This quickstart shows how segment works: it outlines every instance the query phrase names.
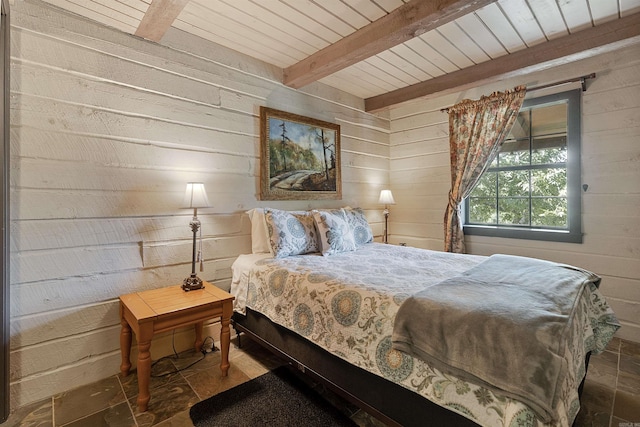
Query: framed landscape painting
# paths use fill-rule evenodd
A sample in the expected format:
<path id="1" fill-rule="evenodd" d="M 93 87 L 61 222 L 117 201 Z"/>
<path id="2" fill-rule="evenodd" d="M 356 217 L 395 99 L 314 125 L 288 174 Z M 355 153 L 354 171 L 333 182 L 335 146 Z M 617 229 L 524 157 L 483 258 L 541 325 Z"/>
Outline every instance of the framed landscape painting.
<path id="1" fill-rule="evenodd" d="M 261 200 L 303 200 L 342 199 L 340 145 L 340 125 L 260 106 L 261 141 Z"/>

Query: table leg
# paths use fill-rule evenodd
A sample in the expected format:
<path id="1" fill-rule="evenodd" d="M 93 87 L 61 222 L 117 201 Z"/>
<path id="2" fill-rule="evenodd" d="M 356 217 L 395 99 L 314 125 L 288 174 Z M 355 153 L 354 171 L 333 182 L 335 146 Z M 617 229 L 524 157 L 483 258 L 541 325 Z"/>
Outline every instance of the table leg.
<path id="1" fill-rule="evenodd" d="M 221 366 L 222 376 L 227 376 L 228 372 L 230 366 L 228 358 L 229 354 L 230 338 L 230 330 L 229 325 L 232 312 L 232 302 L 228 302 L 223 304 L 223 313 L 221 317 L 220 348 L 221 346 Z"/>
<path id="2" fill-rule="evenodd" d="M 147 411 L 150 394 L 149 387 L 151 371 L 151 357 L 150 352 L 151 342 L 153 335 L 153 327 L 152 323 L 147 325 L 140 325 L 140 330 L 138 338 L 138 356 L 137 369 L 139 389 L 137 402 L 139 411 L 143 412 Z"/>
<path id="3" fill-rule="evenodd" d="M 121 330 L 120 338 L 121 356 L 121 363 L 120 370 L 123 377 L 129 375 L 131 366 L 130 358 L 130 354 L 132 339 L 132 331 L 130 326 L 121 313 Z M 121 306 L 121 311 L 122 313 L 123 308 Z"/>
<path id="4" fill-rule="evenodd" d="M 203 338 L 202 340 L 203 332 L 203 326 L 204 322 L 199 322 L 195 323 L 195 337 L 196 335 L 194 347 L 196 352 L 197 353 L 201 352 L 203 343 Z"/>

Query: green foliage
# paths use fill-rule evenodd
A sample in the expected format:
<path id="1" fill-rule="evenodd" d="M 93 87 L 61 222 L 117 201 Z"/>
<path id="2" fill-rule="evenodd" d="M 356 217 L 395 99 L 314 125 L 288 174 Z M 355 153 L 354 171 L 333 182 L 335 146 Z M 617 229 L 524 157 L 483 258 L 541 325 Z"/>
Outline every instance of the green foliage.
<path id="1" fill-rule="evenodd" d="M 469 197 L 469 222 L 477 224 L 498 225 L 517 225 L 541 227 L 564 228 L 568 226 L 567 179 L 566 162 L 567 158 L 566 147 L 553 147 L 535 150 L 523 150 L 500 153 L 497 160 L 488 171 L 484 173 Z"/>
<path id="2" fill-rule="evenodd" d="M 270 176 L 273 177 L 289 171 L 302 170 L 312 170 L 323 171 L 324 169 L 322 164 L 313 153 L 310 149 L 305 149 L 296 144 L 291 142 L 287 142 L 283 144 L 281 140 L 276 140 L 270 139 L 269 144 Z"/>

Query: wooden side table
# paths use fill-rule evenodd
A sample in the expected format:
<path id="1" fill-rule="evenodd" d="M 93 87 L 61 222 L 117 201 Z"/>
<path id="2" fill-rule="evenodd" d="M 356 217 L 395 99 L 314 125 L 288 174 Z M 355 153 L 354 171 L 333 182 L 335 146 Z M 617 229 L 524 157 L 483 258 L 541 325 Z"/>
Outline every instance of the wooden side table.
<path id="1" fill-rule="evenodd" d="M 230 336 L 229 324 L 233 308 L 233 296 L 207 282 L 203 282 L 205 288 L 186 292 L 178 285 L 120 296 L 120 315 L 122 328 L 120 338 L 122 361 L 120 369 L 123 376 L 128 376 L 131 367 L 130 352 L 132 339 L 131 330 L 135 332 L 138 342 L 138 354 L 137 369 L 139 388 L 137 403 L 141 412 L 146 411 L 150 400 L 149 385 L 151 370 L 150 346 L 153 334 L 193 324 L 195 325 L 195 350 L 200 351 L 203 343 L 202 334 L 204 321 L 213 318 L 220 317 L 222 326 L 220 334 L 221 366 L 222 375 L 226 377 L 230 365 L 228 359 Z"/>

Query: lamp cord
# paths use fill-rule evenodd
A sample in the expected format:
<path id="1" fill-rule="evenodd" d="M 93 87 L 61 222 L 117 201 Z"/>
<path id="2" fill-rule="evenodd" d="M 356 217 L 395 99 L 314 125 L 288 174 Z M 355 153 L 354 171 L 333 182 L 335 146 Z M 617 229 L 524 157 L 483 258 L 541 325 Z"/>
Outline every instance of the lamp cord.
<path id="1" fill-rule="evenodd" d="M 200 350 L 202 354 L 201 358 L 182 368 L 156 374 L 152 372 L 151 377 L 157 378 L 180 372 L 189 368 L 193 366 L 197 363 L 201 361 L 205 358 L 208 351 L 206 346 L 207 340 L 211 340 L 211 344 L 210 351 L 212 352 L 217 350 L 215 343 L 212 337 L 207 336 L 204 340 Z M 165 359 L 179 359 L 180 357 L 176 350 L 175 345 L 175 330 L 173 330 L 172 335 L 172 345 L 174 354 L 162 357 L 151 364 L 151 370 L 161 361 Z"/>

